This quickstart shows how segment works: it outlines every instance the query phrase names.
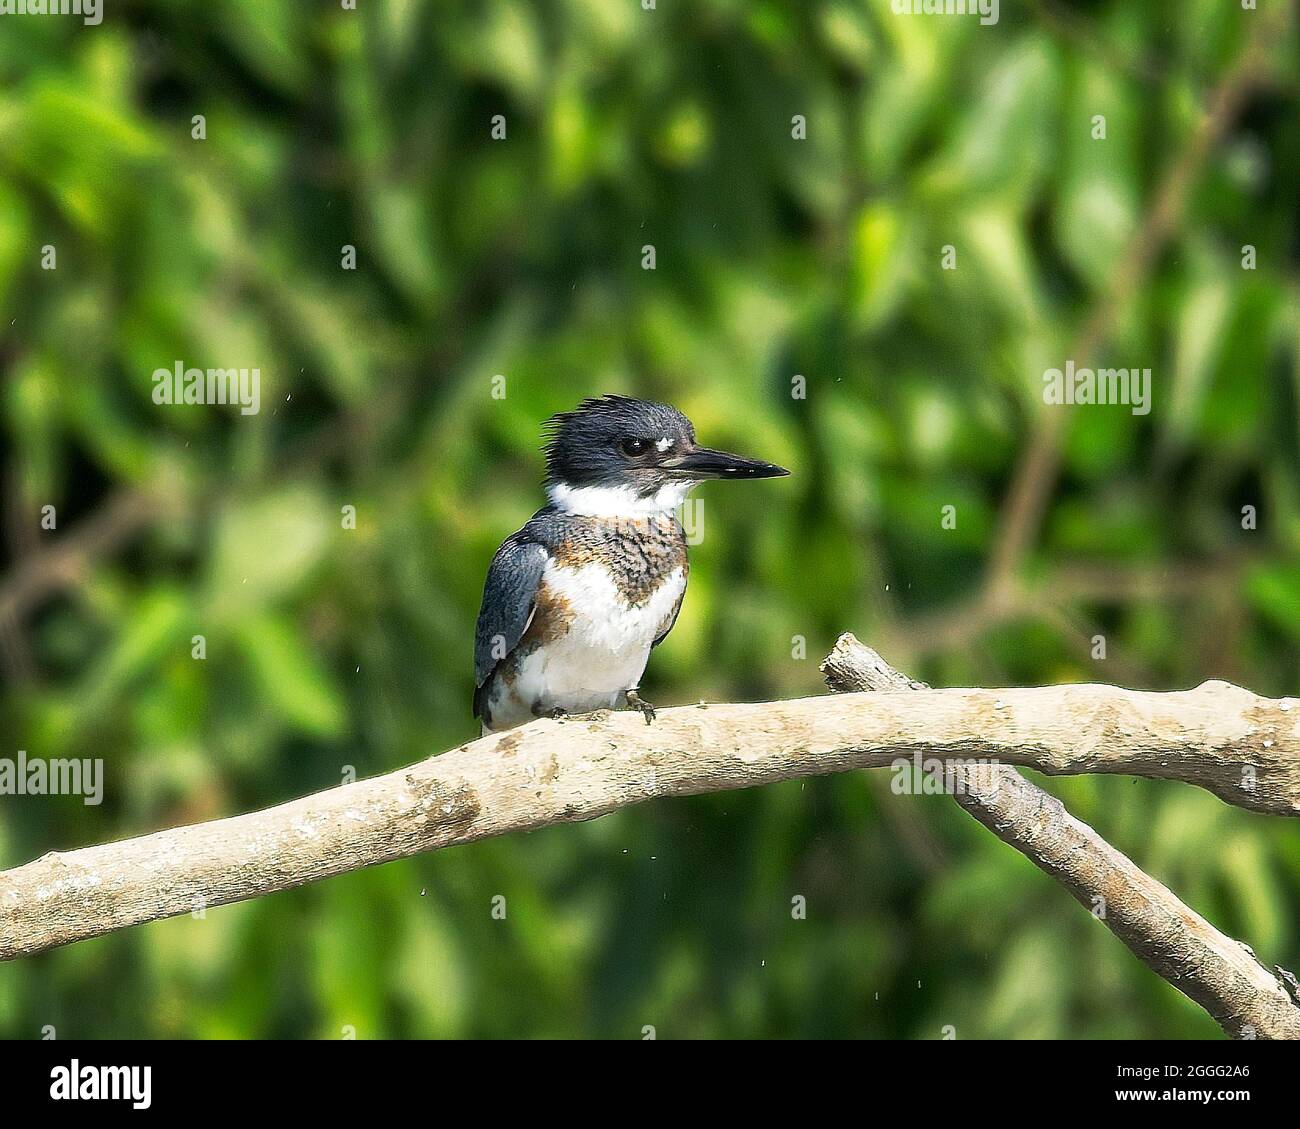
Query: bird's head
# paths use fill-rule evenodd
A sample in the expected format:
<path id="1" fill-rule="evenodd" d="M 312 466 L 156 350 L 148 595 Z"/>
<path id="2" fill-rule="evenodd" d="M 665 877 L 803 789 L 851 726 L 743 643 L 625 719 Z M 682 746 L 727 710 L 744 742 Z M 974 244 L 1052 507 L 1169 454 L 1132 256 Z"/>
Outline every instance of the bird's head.
<path id="1" fill-rule="evenodd" d="M 782 477 L 790 472 L 771 463 L 699 446 L 690 420 L 670 405 L 613 395 L 584 400 L 576 409 L 555 415 L 548 423 L 549 436 L 546 448 L 548 493 L 555 504 L 569 512 L 618 516 L 669 511 L 681 503 L 692 486 L 705 479 Z"/>

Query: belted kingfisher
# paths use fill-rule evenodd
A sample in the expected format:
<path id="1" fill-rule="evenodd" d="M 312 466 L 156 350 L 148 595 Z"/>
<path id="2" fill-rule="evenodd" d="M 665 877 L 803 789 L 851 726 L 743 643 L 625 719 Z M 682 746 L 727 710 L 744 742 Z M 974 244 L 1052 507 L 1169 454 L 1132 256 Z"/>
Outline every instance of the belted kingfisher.
<path id="1" fill-rule="evenodd" d="M 533 719 L 614 707 L 623 699 L 651 722 L 655 710 L 636 693 L 651 650 L 666 637 L 677 619 L 687 585 L 686 534 L 675 512 L 693 486 L 707 478 L 772 478 L 790 473 L 780 466 L 698 446 L 691 422 L 672 406 L 610 394 L 583 401 L 575 410 L 551 417 L 546 451 L 548 504 L 501 545 L 489 568 L 476 630 L 474 713 L 486 732 L 510 728 Z"/>

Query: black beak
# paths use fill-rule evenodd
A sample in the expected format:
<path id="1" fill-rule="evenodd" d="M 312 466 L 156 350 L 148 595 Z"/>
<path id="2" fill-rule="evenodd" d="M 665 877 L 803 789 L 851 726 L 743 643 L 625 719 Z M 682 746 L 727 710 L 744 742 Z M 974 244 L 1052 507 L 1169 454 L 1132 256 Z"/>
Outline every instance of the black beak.
<path id="1" fill-rule="evenodd" d="M 675 477 L 683 479 L 738 478 L 767 478 L 785 476 L 791 473 L 784 468 L 767 462 L 748 458 L 722 451 L 705 448 L 696 448 L 660 464 L 663 468 L 672 472 Z"/>

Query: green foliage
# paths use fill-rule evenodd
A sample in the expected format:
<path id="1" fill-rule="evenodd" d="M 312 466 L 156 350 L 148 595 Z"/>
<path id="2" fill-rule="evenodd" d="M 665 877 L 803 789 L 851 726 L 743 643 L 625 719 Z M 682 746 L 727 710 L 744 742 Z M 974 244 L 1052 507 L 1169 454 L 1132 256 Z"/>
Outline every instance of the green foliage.
<path id="1" fill-rule="evenodd" d="M 1075 409 L 1019 607 L 990 623 L 963 619 L 995 546 L 1008 487 L 1042 412 L 1041 373 L 1064 363 L 1090 314 L 1109 300 L 1169 172 L 1192 149 L 1205 106 L 1267 14 L 1217 2 L 1002 5 L 1000 21 L 893 15 L 887 1 L 637 3 L 633 0 L 309 5 L 243 0 L 111 6 L 96 29 L 65 18 L 6 17 L 0 30 L 0 297 L 7 578 L 117 511 L 82 565 L 0 626 L 4 755 L 105 757 L 105 802 L 0 797 L 0 863 L 251 809 L 395 767 L 471 738 L 472 626 L 490 554 L 540 503 L 539 423 L 586 395 L 618 390 L 673 401 L 708 441 L 791 466 L 789 480 L 702 487 L 705 527 L 679 626 L 651 660 L 644 693 L 658 704 L 818 693 L 818 659 L 849 628 L 917 676 L 942 684 L 1020 684 L 1085 679 L 1171 689 L 1222 676 L 1269 694 L 1300 692 L 1300 416 L 1295 28 L 1272 33 L 1257 85 L 1188 181 L 1166 243 L 1117 309 L 1112 332 L 1077 364 L 1151 367 L 1154 410 Z M 0 965 L 0 1034 L 67 1037 L 428 1036 L 807 1036 L 1163 1037 L 1208 1036 L 1217 1029 L 1052 883 L 941 797 L 893 796 L 886 777 L 859 774 L 638 807 L 589 824 L 484 842 Z M 1048 782 L 1080 817 L 1267 961 L 1300 968 L 1300 831 L 1174 783 L 1091 778 Z M 261 411 L 154 404 L 150 374 L 175 364 L 261 369 Z M 124 523 L 114 505 L 137 496 L 147 517 Z M 57 507 L 57 530 L 39 529 L 41 506 Z"/>

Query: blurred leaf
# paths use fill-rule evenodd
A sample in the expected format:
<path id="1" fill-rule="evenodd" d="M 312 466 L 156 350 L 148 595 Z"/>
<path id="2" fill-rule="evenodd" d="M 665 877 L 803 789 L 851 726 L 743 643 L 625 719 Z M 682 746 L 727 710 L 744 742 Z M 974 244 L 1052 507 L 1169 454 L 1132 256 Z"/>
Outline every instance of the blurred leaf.
<path id="1" fill-rule="evenodd" d="M 257 618 L 239 621 L 236 630 L 241 648 L 250 662 L 259 692 L 270 707 L 299 729 L 322 738 L 337 736 L 344 728 L 346 716 L 340 695 L 326 671 L 315 659 L 289 623 L 265 613 Z"/>
<path id="2" fill-rule="evenodd" d="M 1293 564 L 1257 565 L 1250 571 L 1246 585 L 1251 604 L 1273 623 L 1292 637 L 1300 640 L 1300 569 Z"/>
<path id="3" fill-rule="evenodd" d="M 341 520 L 328 513 L 323 499 L 307 486 L 296 486 L 246 502 L 232 499 L 217 517 L 203 604 L 208 612 L 224 623 L 242 621 L 298 589 L 322 557 L 332 521 L 342 537 Z"/>

